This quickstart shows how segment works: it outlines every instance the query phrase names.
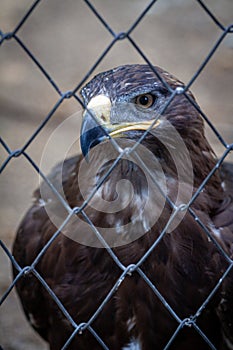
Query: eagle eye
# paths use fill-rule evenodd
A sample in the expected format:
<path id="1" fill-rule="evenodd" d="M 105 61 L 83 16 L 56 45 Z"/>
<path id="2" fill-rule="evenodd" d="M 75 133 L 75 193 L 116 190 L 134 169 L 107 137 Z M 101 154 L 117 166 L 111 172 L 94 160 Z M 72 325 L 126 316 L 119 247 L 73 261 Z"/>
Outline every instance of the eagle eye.
<path id="1" fill-rule="evenodd" d="M 154 103 L 155 99 L 155 96 L 149 93 L 145 94 L 143 94 L 136 97 L 135 100 L 135 104 L 141 107 L 146 109 L 147 108 L 151 107 Z"/>

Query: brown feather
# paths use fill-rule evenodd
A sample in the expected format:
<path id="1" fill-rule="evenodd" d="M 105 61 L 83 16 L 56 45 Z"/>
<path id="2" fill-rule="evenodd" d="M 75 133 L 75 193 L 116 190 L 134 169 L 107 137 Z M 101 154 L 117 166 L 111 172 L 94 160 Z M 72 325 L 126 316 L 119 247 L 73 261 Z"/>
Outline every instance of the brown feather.
<path id="1" fill-rule="evenodd" d="M 197 311 L 216 285 L 227 267 L 227 262 L 213 243 L 188 211 L 173 232 L 167 232 L 140 267 L 181 320 L 195 315 Z M 76 219 L 67 224 L 64 232 L 57 236 L 36 265 L 36 269 L 57 296 L 76 323 L 87 322 L 97 309 L 120 277 L 122 272 L 105 249 L 88 246 L 77 242 L 83 240 L 93 245 L 98 241 L 92 230 L 87 228 L 81 214 L 77 215 Z M 155 189 L 151 201 L 153 205 L 148 218 L 142 217 L 139 221 L 140 211 L 148 195 L 148 182 L 139 166 L 127 159 L 122 159 L 100 187 L 98 192 L 84 210 L 95 226 L 113 230 L 112 239 L 113 251 L 124 266 L 137 263 L 144 255 L 159 236 L 171 216 L 171 208 L 168 203 L 164 204 L 161 214 L 151 228 L 143 235 L 133 240 L 135 232 L 143 227 L 143 220 L 149 220 L 160 208 L 161 195 Z M 124 349 L 134 339 L 139 340 L 142 350 L 163 349 L 179 325 L 158 297 L 136 271 L 127 276 L 92 324 L 93 328 L 109 348 L 116 350 Z M 216 172 L 196 199 L 191 207 L 196 214 L 229 256 L 233 255 L 233 204 L 230 189 L 233 178 L 232 166 L 223 166 L 221 174 L 225 183 L 225 188 L 221 187 L 221 176 Z M 19 279 L 16 285 L 25 313 L 39 334 L 50 343 L 50 349 L 57 350 L 61 348 L 74 330 L 46 290 L 33 274 L 29 273 Z M 203 123 L 197 112 L 183 96 L 177 96 L 164 115 L 181 135 L 190 154 L 194 172 L 194 188 L 187 181 L 182 184 L 181 198 L 185 198 L 187 191 L 195 192 L 216 162 L 212 150 L 204 136 Z M 30 266 L 43 247 L 57 230 L 48 214 L 48 209 L 62 213 L 60 202 L 44 182 L 41 191 L 47 195 L 42 198 L 38 189 L 35 193 L 35 202 L 24 218 L 18 230 L 12 253 L 21 267 Z M 226 350 L 232 347 L 233 304 L 232 291 L 233 276 L 231 272 L 197 319 L 197 324 L 217 349 Z M 83 94 L 86 101 L 100 92 L 113 90 L 113 101 L 125 88 L 125 83 L 131 81 L 133 92 L 145 82 L 145 71 L 152 81 L 161 84 L 147 66 L 134 65 L 122 67 L 99 75 L 84 88 Z M 82 156 L 76 156 L 57 166 L 49 177 L 54 186 L 61 194 L 64 190 L 65 199 L 71 208 L 81 207 L 85 194 L 80 192 L 78 175 L 84 163 Z M 178 184 L 177 170 L 171 156 L 160 142 L 162 135 L 172 142 L 165 130 L 161 130 L 161 135 L 150 135 L 142 142 L 159 160 L 165 176 L 169 199 L 176 201 Z M 85 169 L 84 184 L 86 193 L 90 193 L 115 160 L 109 160 L 111 145 L 107 142 L 92 150 L 89 163 Z M 206 350 L 210 347 L 194 329 L 186 326 L 178 334 L 170 348 L 174 350 Z M 122 203 L 117 213 L 104 212 L 117 197 L 117 185 L 120 180 L 129 181 L 134 186 L 133 200 L 124 208 Z M 69 346 L 69 350 L 102 349 L 95 338 L 87 330 L 81 335 L 77 334 Z M 183 84 L 159 68 L 159 72 L 172 87 Z M 131 229 L 120 231 L 121 239 L 129 244 L 117 246 L 119 233 L 118 229 L 132 222 Z M 134 133 L 121 140 L 124 145 L 130 144 L 133 138 L 138 138 L 141 134 Z M 101 210 L 94 209 L 94 205 L 100 205 L 100 197 L 106 201 Z M 59 175 L 62 170 L 62 187 L 59 181 Z M 103 236 L 108 240 L 108 231 L 104 231 Z M 16 268 L 13 276 L 17 275 Z"/>

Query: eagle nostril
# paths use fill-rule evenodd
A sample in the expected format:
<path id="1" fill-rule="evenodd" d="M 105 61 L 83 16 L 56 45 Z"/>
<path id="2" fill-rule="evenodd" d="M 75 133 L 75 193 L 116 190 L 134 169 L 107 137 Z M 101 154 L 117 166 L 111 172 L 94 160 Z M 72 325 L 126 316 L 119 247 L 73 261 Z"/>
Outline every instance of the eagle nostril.
<path id="1" fill-rule="evenodd" d="M 102 114 L 100 118 L 105 124 L 107 122 L 107 118 Z"/>

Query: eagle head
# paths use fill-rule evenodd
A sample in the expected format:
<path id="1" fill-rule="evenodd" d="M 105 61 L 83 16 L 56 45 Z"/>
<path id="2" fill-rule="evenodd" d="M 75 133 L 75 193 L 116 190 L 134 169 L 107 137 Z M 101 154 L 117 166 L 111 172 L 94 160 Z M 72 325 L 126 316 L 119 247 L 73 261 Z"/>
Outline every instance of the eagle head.
<path id="1" fill-rule="evenodd" d="M 95 76 L 81 91 L 86 107 L 83 117 L 81 132 L 81 147 L 83 155 L 88 159 L 90 149 L 102 142 L 118 138 L 138 141 L 149 149 L 160 161 L 165 174 L 174 177 L 178 167 L 183 165 L 185 173 L 184 149 L 191 161 L 194 177 L 194 187 L 199 186 L 214 166 L 216 161 L 214 153 L 207 140 L 204 133 L 204 125 L 199 108 L 191 92 L 185 89 L 185 85 L 171 74 L 156 66 L 153 70 L 147 65 L 137 65 L 121 66 Z M 219 191 L 213 189 L 219 188 L 220 181 L 216 172 L 206 188 L 211 187 L 209 191 L 216 201 L 219 197 Z M 174 164 L 174 158 L 171 154 L 171 150 L 180 155 L 179 165 Z M 183 143 L 178 142 L 181 138 Z"/>

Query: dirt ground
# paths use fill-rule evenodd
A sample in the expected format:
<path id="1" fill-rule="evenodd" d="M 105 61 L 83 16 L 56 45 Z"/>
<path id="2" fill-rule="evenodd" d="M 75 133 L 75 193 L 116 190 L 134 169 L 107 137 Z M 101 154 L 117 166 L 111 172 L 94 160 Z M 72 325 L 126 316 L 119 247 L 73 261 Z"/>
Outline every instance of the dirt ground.
<path id="1" fill-rule="evenodd" d="M 84 2 L 71 0 L 48 0 L 40 3 L 18 32 L 19 37 L 48 72 L 63 92 L 71 89 L 76 86 L 110 42 L 111 36 Z M 195 0 L 163 0 L 156 3 L 131 35 L 154 65 L 161 66 L 187 83 L 206 57 L 222 33 Z M 4 42 L 0 48 L 0 99 L 1 135 L 11 149 L 17 149 L 22 147 L 56 103 L 59 96 L 34 63 L 25 53 L 14 40 Z M 191 88 L 203 110 L 227 142 L 233 143 L 233 109 L 232 102 L 233 72 L 233 35 L 227 35 L 212 58 Z M 28 162 L 23 157 L 12 159 L 0 176 L 1 217 L 1 238 L 10 250 L 18 224 L 32 201 L 32 193 L 38 184 L 38 175 Z M 75 100 L 66 100 L 26 150 L 38 165 L 46 151 L 45 168 L 46 173 L 59 161 L 71 138 L 78 137 L 80 125 L 80 111 L 72 121 L 68 117 L 82 109 Z M 23 314 L 14 289 L 0 307 L 0 343 L 4 350 L 47 350 L 47 346 L 28 325 Z M 148 2 L 143 0 L 108 0 L 97 0 L 92 2 L 116 33 L 127 29 L 139 15 Z M 143 63 L 144 61 L 130 44 L 121 40 L 112 49 L 92 74 L 126 63 Z M 0 29 L 4 32 L 12 31 L 33 2 L 29 0 L 2 0 L 0 10 Z M 221 22 L 226 26 L 233 23 L 233 2 L 229 0 L 205 0 L 207 4 Z M 0 248 L 0 298 L 12 282 L 10 260 Z M 207 125 L 207 135 L 218 156 L 225 150 Z M 5 149 L 1 147 L 1 161 L 4 162 L 7 156 Z M 72 151 L 79 152 L 78 141 Z M 59 128 L 64 120 L 68 120 L 64 127 Z M 232 154 L 227 159 L 233 161 Z M 52 136 L 53 142 L 48 144 Z"/>

